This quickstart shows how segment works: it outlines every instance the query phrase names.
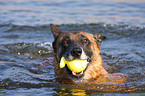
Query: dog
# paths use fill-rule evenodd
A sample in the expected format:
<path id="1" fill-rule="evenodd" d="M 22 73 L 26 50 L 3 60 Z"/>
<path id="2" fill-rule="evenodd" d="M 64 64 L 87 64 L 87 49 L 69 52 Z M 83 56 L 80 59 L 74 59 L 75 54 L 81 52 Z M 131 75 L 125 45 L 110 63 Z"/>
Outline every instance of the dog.
<path id="1" fill-rule="evenodd" d="M 89 83 L 102 84 L 110 82 L 115 83 L 123 83 L 126 81 L 127 77 L 125 74 L 119 73 L 115 73 L 111 74 L 106 71 L 103 67 L 102 65 L 103 61 L 100 55 L 101 49 L 101 44 L 102 40 L 104 40 L 107 38 L 103 35 L 98 34 L 94 34 L 80 31 L 73 32 L 69 32 L 65 33 L 52 24 L 50 26 L 52 32 L 54 36 L 54 42 L 52 43 L 54 51 L 54 68 L 56 77 L 59 78 L 59 81 L 64 83 Z M 66 64 L 64 68 L 61 68 L 59 67 L 60 61 L 63 56 L 66 60 L 67 60 L 71 61 L 76 59 L 83 60 L 87 60 L 88 62 L 88 64 L 85 70 L 79 73 L 75 73 L 70 70 L 67 66 Z"/>

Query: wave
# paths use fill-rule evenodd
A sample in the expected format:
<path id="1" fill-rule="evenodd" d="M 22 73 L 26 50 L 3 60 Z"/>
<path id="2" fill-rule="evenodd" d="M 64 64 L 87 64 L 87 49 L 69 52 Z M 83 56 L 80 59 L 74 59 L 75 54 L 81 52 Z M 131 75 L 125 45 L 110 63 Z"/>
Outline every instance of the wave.
<path id="1" fill-rule="evenodd" d="M 109 31 L 112 33 L 119 32 L 120 30 L 120 33 L 126 31 L 125 33 L 130 33 L 132 31 L 138 32 L 138 30 L 140 34 L 141 33 L 145 31 L 145 27 L 141 26 L 122 25 L 121 23 L 121 25 L 113 24 L 96 23 L 95 23 L 91 23 L 87 24 L 66 24 L 56 25 L 56 26 L 64 31 L 81 31 L 96 32 L 100 32 L 98 33 Z M 5 23 L 7 24 L 0 24 L 0 27 L 1 31 L 8 32 L 20 30 L 24 31 L 27 30 L 31 31 L 32 30 L 43 30 L 41 29 L 45 30 L 44 29 L 48 30 L 49 29 L 49 25 L 51 24 L 41 25 L 36 25 L 32 26 L 28 25 L 29 26 L 25 25 L 17 25 L 9 23 Z"/>
<path id="2" fill-rule="evenodd" d="M 4 44 L 0 49 L 0 53 L 3 54 L 14 54 L 28 56 L 42 56 L 47 55 L 51 53 L 52 53 L 53 49 L 52 51 L 52 46 L 50 42 L 38 43 L 26 43 L 22 42 L 20 43 L 8 44 Z"/>
<path id="3" fill-rule="evenodd" d="M 6 24 L 0 24 L 0 27 L 1 31 L 6 32 L 8 32 L 19 31 L 17 30 L 22 31 L 28 31 L 37 30 L 48 29 L 49 25 L 33 26 L 20 25 L 10 24 L 12 23 L 8 24 L 10 23 Z"/>

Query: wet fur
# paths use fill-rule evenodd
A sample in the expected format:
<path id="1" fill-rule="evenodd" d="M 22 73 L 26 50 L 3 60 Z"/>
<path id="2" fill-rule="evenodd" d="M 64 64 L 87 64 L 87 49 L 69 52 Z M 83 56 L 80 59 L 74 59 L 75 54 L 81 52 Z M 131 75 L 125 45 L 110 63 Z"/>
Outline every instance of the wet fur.
<path id="1" fill-rule="evenodd" d="M 50 25 L 51 27 L 52 32 L 55 38 L 54 42 L 53 43 L 53 47 L 55 55 L 55 61 L 54 63 L 55 75 L 61 80 L 59 81 L 70 82 L 69 80 L 71 80 L 71 83 L 87 83 L 85 82 L 94 83 L 98 83 L 96 84 L 111 82 L 118 83 L 122 83 L 126 81 L 126 75 L 119 73 L 114 74 L 110 74 L 104 69 L 102 65 L 103 61 L 100 55 L 101 50 L 100 45 L 101 47 L 101 41 L 105 39 L 106 39 L 106 37 L 102 35 L 97 34 L 93 34 L 84 32 L 79 32 L 71 33 L 73 32 L 64 33 L 58 29 L 58 28 L 53 25 Z M 68 36 L 70 37 L 73 42 L 77 42 L 77 44 L 81 44 L 78 46 L 82 46 L 84 49 L 86 53 L 90 59 L 89 65 L 88 66 L 84 73 L 84 76 L 81 78 L 73 78 L 67 73 L 65 68 L 61 69 L 60 67 L 59 69 L 59 63 L 62 56 L 66 50 L 63 46 L 62 41 Z M 80 41 L 81 35 L 82 35 L 87 38 L 90 42 L 91 43 L 87 46 L 83 45 Z"/>

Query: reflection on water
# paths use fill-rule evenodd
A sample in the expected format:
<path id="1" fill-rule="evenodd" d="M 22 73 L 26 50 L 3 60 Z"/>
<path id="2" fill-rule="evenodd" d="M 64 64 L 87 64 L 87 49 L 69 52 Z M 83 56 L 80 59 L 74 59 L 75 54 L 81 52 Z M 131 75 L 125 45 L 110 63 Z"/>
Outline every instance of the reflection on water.
<path id="1" fill-rule="evenodd" d="M 60 96 L 68 95 L 79 96 L 86 96 L 87 95 L 85 91 L 86 90 L 74 89 L 70 89 L 62 88 L 59 93 Z"/>

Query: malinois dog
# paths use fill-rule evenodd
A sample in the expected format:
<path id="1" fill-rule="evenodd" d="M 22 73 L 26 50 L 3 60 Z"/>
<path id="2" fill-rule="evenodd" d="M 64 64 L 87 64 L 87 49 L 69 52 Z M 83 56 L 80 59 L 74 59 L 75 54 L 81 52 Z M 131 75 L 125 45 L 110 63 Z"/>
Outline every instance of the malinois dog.
<path id="1" fill-rule="evenodd" d="M 119 73 L 110 74 L 104 69 L 102 65 L 103 61 L 100 55 L 101 49 L 101 41 L 106 39 L 106 37 L 102 35 L 98 34 L 93 34 L 85 32 L 80 31 L 74 32 L 69 32 L 65 33 L 60 30 L 55 26 L 51 24 L 50 27 L 55 39 L 53 43 L 53 47 L 55 56 L 55 60 L 54 64 L 55 74 L 60 80 L 62 82 L 68 83 L 67 82 L 67 80 L 71 80 L 70 84 L 71 83 L 93 83 L 98 84 L 110 82 L 117 83 L 122 83 L 126 81 L 126 75 Z M 80 72 L 76 73 L 72 72 L 68 67 L 66 64 L 64 68 L 60 68 L 59 64 L 62 57 L 63 57 L 67 60 L 72 61 L 76 59 L 83 60 L 87 60 L 88 63 L 84 70 Z"/>

